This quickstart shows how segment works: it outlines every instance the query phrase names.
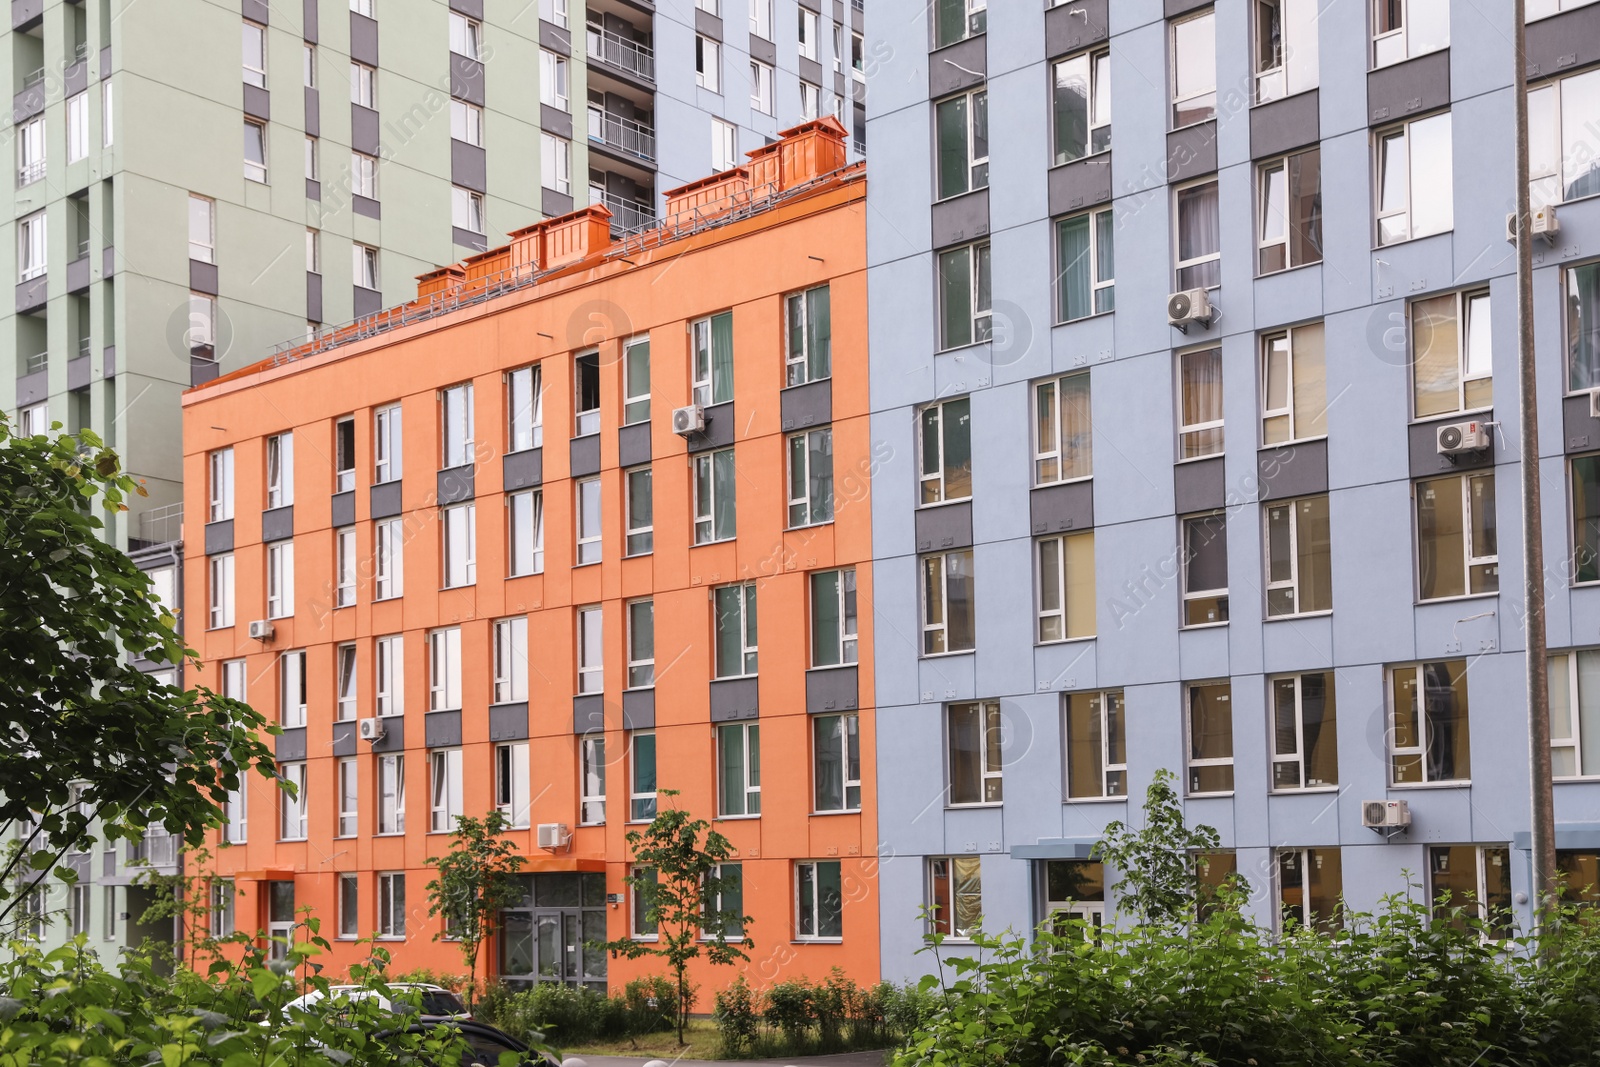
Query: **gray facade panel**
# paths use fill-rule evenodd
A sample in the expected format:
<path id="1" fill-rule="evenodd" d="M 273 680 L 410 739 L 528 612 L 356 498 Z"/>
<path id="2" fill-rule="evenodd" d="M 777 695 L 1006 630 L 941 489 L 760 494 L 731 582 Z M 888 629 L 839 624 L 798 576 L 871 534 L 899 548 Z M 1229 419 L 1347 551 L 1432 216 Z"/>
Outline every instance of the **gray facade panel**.
<path id="1" fill-rule="evenodd" d="M 750 57 L 770 65 L 776 65 L 777 60 L 776 53 L 776 47 L 774 43 L 753 34 L 748 39 L 748 49 Z"/>
<path id="2" fill-rule="evenodd" d="M 618 463 L 620 467 L 627 468 L 649 463 L 652 459 L 651 424 L 647 422 L 621 427 L 618 432 Z"/>
<path id="3" fill-rule="evenodd" d="M 66 267 L 66 288 L 68 293 L 80 293 L 89 288 L 91 282 L 90 257 L 86 254 L 69 262 Z"/>
<path id="4" fill-rule="evenodd" d="M 915 526 L 916 548 L 919 553 L 969 547 L 973 544 L 972 502 L 963 502 L 920 508 L 915 513 Z"/>
<path id="5" fill-rule="evenodd" d="M 475 495 L 475 465 L 467 464 L 438 471 L 436 485 L 438 504 L 445 505 L 472 500 Z"/>
<path id="6" fill-rule="evenodd" d="M 1214 173 L 1218 168 L 1217 125 L 1215 121 L 1194 124 L 1167 134 L 1167 177 L 1169 182 L 1178 182 Z"/>
<path id="7" fill-rule="evenodd" d="M 570 440 L 570 475 L 575 478 L 589 476 L 599 473 L 601 466 L 601 457 L 600 438 L 598 434 L 592 434 Z"/>
<path id="8" fill-rule="evenodd" d="M 484 87 L 483 68 L 481 62 L 464 57 L 452 52 L 449 56 L 450 93 L 454 97 L 480 106 L 484 104 Z"/>
<path id="9" fill-rule="evenodd" d="M 360 195 L 353 195 L 351 199 L 352 208 L 355 213 L 376 220 L 381 219 L 381 206 L 378 200 Z M 378 298 L 378 306 L 372 310 L 382 309 L 381 294 Z M 361 303 L 358 298 L 357 303 Z"/>
<path id="10" fill-rule="evenodd" d="M 320 323 L 324 321 L 323 302 L 323 280 L 321 274 L 310 272 L 306 272 L 306 317 L 309 322 Z"/>
<path id="11" fill-rule="evenodd" d="M 379 29 L 377 21 L 352 11 L 350 15 L 350 55 L 352 60 L 374 67 L 379 66 Z"/>
<path id="12" fill-rule="evenodd" d="M 1529 79 L 1548 76 L 1600 62 L 1600 8 L 1591 5 L 1532 22 L 1526 28 L 1526 60 Z"/>
<path id="13" fill-rule="evenodd" d="M 88 388 L 92 381 L 92 356 L 86 355 L 69 360 L 66 364 L 67 374 L 67 387 L 69 391 L 80 391 Z"/>
<path id="14" fill-rule="evenodd" d="M 656 725 L 655 702 L 655 690 L 652 688 L 627 690 L 622 694 L 623 730 L 654 729 Z"/>
<path id="15" fill-rule="evenodd" d="M 982 189 L 933 204 L 932 209 L 933 244 L 935 248 L 944 248 L 988 235 L 990 231 L 990 214 L 988 189 Z"/>
<path id="16" fill-rule="evenodd" d="M 1251 154 L 1253 159 L 1264 159 L 1316 143 L 1320 140 L 1320 98 L 1318 90 L 1311 90 L 1252 108 L 1250 115 L 1251 137 Z"/>
<path id="17" fill-rule="evenodd" d="M 380 292 L 359 286 L 353 286 L 352 301 L 353 313 L 358 317 L 374 314 L 383 309 L 383 298 Z M 364 198 L 354 198 L 359 201 Z"/>
<path id="18" fill-rule="evenodd" d="M 261 512 L 262 528 L 261 539 L 264 543 L 291 539 L 294 535 L 294 510 L 292 505 L 266 510 Z"/>
<path id="19" fill-rule="evenodd" d="M 540 110 L 541 127 L 545 132 L 568 139 L 573 137 L 573 121 L 570 112 L 541 103 Z"/>
<path id="20" fill-rule="evenodd" d="M 717 680 L 711 681 L 709 689 L 710 718 L 712 722 L 736 721 L 757 718 L 759 714 L 758 680 L 752 677 Z"/>
<path id="21" fill-rule="evenodd" d="M 312 87 L 304 87 L 304 128 L 307 135 L 314 136 L 320 136 L 320 91 Z"/>
<path id="22" fill-rule="evenodd" d="M 16 312 L 23 313 L 43 306 L 47 300 L 48 275 L 42 275 L 16 284 Z"/>
<path id="23" fill-rule="evenodd" d="M 489 709 L 489 736 L 491 741 L 502 741 L 521 740 L 529 737 L 529 709 L 526 701 L 512 704 L 491 705 Z"/>
<path id="24" fill-rule="evenodd" d="M 1176 514 L 1188 514 L 1222 508 L 1226 498 L 1226 477 L 1223 457 L 1177 463 L 1173 469 Z"/>
<path id="25" fill-rule="evenodd" d="M 1051 215 L 1058 216 L 1110 202 L 1112 198 L 1112 161 L 1110 152 L 1106 152 L 1052 168 L 1048 175 L 1048 209 Z"/>
<path id="26" fill-rule="evenodd" d="M 274 740 L 274 756 L 279 763 L 303 761 L 307 756 L 307 732 L 305 727 L 285 729 Z"/>
<path id="27" fill-rule="evenodd" d="M 454 747 L 462 745 L 462 712 L 458 710 L 429 712 L 424 714 L 424 723 L 425 745 L 429 748 Z"/>
<path id="28" fill-rule="evenodd" d="M 195 291 L 214 295 L 218 294 L 218 269 L 216 264 L 199 261 L 191 259 L 189 263 L 189 287 Z"/>
<path id="29" fill-rule="evenodd" d="M 1428 477 L 1460 471 L 1492 468 L 1496 461 L 1496 449 L 1494 445 L 1481 453 L 1446 456 L 1438 453 L 1437 432 L 1440 427 L 1451 423 L 1473 421 L 1482 423 L 1494 421 L 1493 412 L 1478 412 L 1469 416 L 1455 415 L 1411 425 L 1408 430 L 1410 475 L 1414 478 Z M 1499 435 L 1491 429 L 1491 439 Z"/>
<path id="30" fill-rule="evenodd" d="M 44 5 L 42 0 L 11 0 L 11 23 L 14 30 L 25 30 L 41 19 Z"/>
<path id="31" fill-rule="evenodd" d="M 569 31 L 547 21 L 541 20 L 539 24 L 539 39 L 542 46 L 563 55 L 571 56 L 571 36 Z"/>
<path id="32" fill-rule="evenodd" d="M 719 42 L 723 41 L 723 23 L 721 18 L 706 11 L 696 5 L 694 12 L 695 32 L 699 35 L 707 37 Z"/>
<path id="33" fill-rule="evenodd" d="M 810 670 L 806 672 L 806 704 L 808 713 L 813 714 L 857 710 L 859 705 L 859 672 L 855 665 Z"/>
<path id="34" fill-rule="evenodd" d="M 485 251 L 489 245 L 485 234 L 452 226 L 452 241 L 455 245 L 471 249 L 475 251 Z"/>
<path id="35" fill-rule="evenodd" d="M 69 96 L 86 90 L 88 79 L 87 59 L 80 59 L 63 68 L 62 75 L 64 93 Z"/>
<path id="36" fill-rule="evenodd" d="M 117 372 L 116 349 L 114 345 L 107 345 L 102 354 L 103 364 L 103 375 L 107 378 L 114 378 Z"/>
<path id="37" fill-rule="evenodd" d="M 1030 493 L 1030 521 L 1034 536 L 1092 528 L 1094 524 L 1094 483 L 1092 479 L 1036 488 Z"/>
<path id="38" fill-rule="evenodd" d="M 1327 440 L 1314 440 L 1263 448 L 1258 453 L 1258 475 L 1259 495 L 1260 499 L 1282 499 L 1328 492 Z"/>
<path id="39" fill-rule="evenodd" d="M 48 369 L 46 368 L 19 377 L 16 381 L 16 397 L 18 406 L 32 405 L 48 398 Z"/>
<path id="40" fill-rule="evenodd" d="M 372 519 L 390 518 L 402 513 L 402 483 L 399 479 L 372 485 L 369 491 L 369 512 Z"/>
<path id="41" fill-rule="evenodd" d="M 351 525 L 355 522 L 355 494 L 353 490 L 332 495 L 330 508 L 331 512 L 330 523 L 333 527 L 339 527 Z"/>
<path id="42" fill-rule="evenodd" d="M 44 111 L 46 100 L 45 82 L 40 81 L 14 93 L 13 105 L 13 123 L 18 124 Z"/>
<path id="43" fill-rule="evenodd" d="M 603 732 L 605 728 L 604 715 L 604 697 L 599 694 L 587 694 L 573 697 L 573 734 L 580 735 Z"/>
<path id="44" fill-rule="evenodd" d="M 987 35 L 980 35 L 932 52 L 928 58 L 929 98 L 934 99 L 983 84 L 987 76 Z"/>
<path id="45" fill-rule="evenodd" d="M 308 200 L 316 201 L 320 201 L 320 182 L 313 179 L 305 179 L 305 195 Z"/>
<path id="46" fill-rule="evenodd" d="M 319 38 L 319 0 L 302 0 L 302 24 L 303 40 L 316 43 Z"/>
<path id="47" fill-rule="evenodd" d="M 102 251 L 102 274 L 104 278 L 111 278 L 115 271 L 115 251 L 114 246 L 107 244 Z"/>
<path id="48" fill-rule="evenodd" d="M 1367 79 L 1367 104 L 1369 125 L 1378 125 L 1447 106 L 1450 102 L 1450 51 L 1444 50 L 1371 71 Z"/>
<path id="49" fill-rule="evenodd" d="M 1047 57 L 1053 58 L 1067 55 L 1105 41 L 1109 39 L 1109 0 L 1074 0 L 1074 2 L 1050 8 L 1045 13 L 1045 52 Z"/>
<path id="50" fill-rule="evenodd" d="M 832 421 L 831 399 L 832 391 L 832 378 L 784 389 L 780 394 L 781 429 L 786 432 L 824 425 Z"/>
<path id="51" fill-rule="evenodd" d="M 241 13 L 243 18 L 264 25 L 269 25 L 269 8 L 266 0 L 241 0 Z"/>
<path id="52" fill-rule="evenodd" d="M 355 721 L 333 722 L 331 741 L 331 750 L 333 755 L 337 757 L 349 757 L 357 754 L 357 725 Z"/>
<path id="53" fill-rule="evenodd" d="M 821 86 L 823 82 L 823 71 L 821 63 L 802 56 L 797 58 L 797 65 L 801 79 L 814 85 Z"/>
<path id="54" fill-rule="evenodd" d="M 504 488 L 506 492 L 542 485 L 542 447 L 506 454 L 503 458 L 503 480 Z"/>
<path id="55" fill-rule="evenodd" d="M 375 753 L 404 752 L 405 748 L 405 716 L 401 715 L 382 716 L 379 721 L 383 724 L 384 732 L 383 736 L 371 744 L 371 750 Z"/>
<path id="56" fill-rule="evenodd" d="M 483 0 L 449 0 L 449 6 L 451 10 L 477 20 L 482 20 L 484 12 L 484 5 Z"/>
<path id="57" fill-rule="evenodd" d="M 1589 395 L 1582 394 L 1564 398 L 1562 403 L 1564 450 L 1567 454 L 1587 452 L 1600 448 L 1600 420 L 1590 414 L 1591 404 Z"/>
<path id="58" fill-rule="evenodd" d="M 729 446 L 734 443 L 736 431 L 733 401 L 710 406 L 705 409 L 705 430 L 701 433 L 687 437 L 688 452 L 694 453 Z"/>
<path id="59" fill-rule="evenodd" d="M 375 156 L 379 154 L 380 139 L 379 132 L 379 113 L 375 110 L 352 102 L 351 107 L 351 149 L 367 155 Z"/>
<path id="60" fill-rule="evenodd" d="M 1170 19 L 1213 4 L 1215 0 L 1164 0 L 1164 16 Z"/>
<path id="61" fill-rule="evenodd" d="M 568 214 L 574 210 L 573 198 L 570 194 L 566 194 L 553 190 L 541 188 L 541 211 L 546 217 L 553 218 Z"/>
<path id="62" fill-rule="evenodd" d="M 487 188 L 486 151 L 481 147 L 453 139 L 450 143 L 451 151 L 451 172 L 453 184 L 484 193 Z"/>
<path id="63" fill-rule="evenodd" d="M 256 86 L 245 84 L 243 88 L 243 100 L 242 105 L 244 113 L 260 120 L 267 121 L 271 120 L 270 95 L 268 90 Z"/>
<path id="64" fill-rule="evenodd" d="M 205 552 L 208 556 L 230 552 L 234 549 L 234 535 L 233 520 L 229 519 L 205 524 L 204 543 Z"/>

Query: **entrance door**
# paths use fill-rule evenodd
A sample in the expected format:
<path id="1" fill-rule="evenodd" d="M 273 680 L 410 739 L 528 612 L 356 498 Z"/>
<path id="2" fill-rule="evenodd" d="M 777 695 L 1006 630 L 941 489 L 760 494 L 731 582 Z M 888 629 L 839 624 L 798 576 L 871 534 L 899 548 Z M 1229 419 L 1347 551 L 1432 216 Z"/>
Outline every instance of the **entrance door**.
<path id="1" fill-rule="evenodd" d="M 268 912 L 267 933 L 269 938 L 268 953 L 270 960 L 280 960 L 285 958 L 293 939 L 295 923 L 295 906 L 294 883 L 290 881 L 273 881 L 268 884 Z"/>

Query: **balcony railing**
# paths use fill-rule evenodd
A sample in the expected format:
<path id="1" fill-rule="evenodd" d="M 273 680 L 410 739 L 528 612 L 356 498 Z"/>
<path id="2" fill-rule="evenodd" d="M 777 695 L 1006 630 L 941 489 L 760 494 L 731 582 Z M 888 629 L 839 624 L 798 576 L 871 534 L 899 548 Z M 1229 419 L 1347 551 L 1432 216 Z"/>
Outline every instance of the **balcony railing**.
<path id="1" fill-rule="evenodd" d="M 26 356 L 23 361 L 23 374 L 31 374 L 45 369 L 48 364 L 48 351 L 42 351 Z"/>
<path id="2" fill-rule="evenodd" d="M 77 357 L 81 358 L 89 356 L 92 350 L 92 339 L 89 337 L 81 337 L 77 343 Z"/>
<path id="3" fill-rule="evenodd" d="M 158 831 L 149 831 L 141 841 L 130 841 L 125 844 L 125 862 L 131 865 L 138 864 L 153 867 L 168 867 L 175 866 L 177 861 L 177 838 L 170 834 Z"/>
<path id="4" fill-rule="evenodd" d="M 613 230 L 619 233 L 625 233 L 647 228 L 656 224 L 656 216 L 652 205 L 626 198 L 614 193 L 606 192 L 599 198 L 612 213 L 611 223 Z"/>
<path id="5" fill-rule="evenodd" d="M 46 164 L 44 159 L 19 165 L 17 176 L 17 186 L 20 188 L 44 178 L 46 173 Z"/>
<path id="6" fill-rule="evenodd" d="M 90 250 L 90 237 L 84 237 L 77 242 L 75 259 L 84 257 L 88 255 Z"/>
<path id="7" fill-rule="evenodd" d="M 182 536 L 183 510 L 182 501 L 144 512 L 139 518 L 139 539 L 149 544 L 162 544 L 179 540 Z"/>
<path id="8" fill-rule="evenodd" d="M 45 78 L 46 69 L 42 66 L 24 75 L 22 82 L 21 91 L 25 91 L 35 85 L 42 83 Z"/>
<path id="9" fill-rule="evenodd" d="M 590 25 L 587 29 L 587 51 L 590 58 L 598 60 L 610 66 L 621 69 L 649 81 L 654 81 L 654 66 L 653 49 L 623 36 L 613 31 Z"/>
<path id="10" fill-rule="evenodd" d="M 656 159 L 654 128 L 609 112 L 600 107 L 590 106 L 588 110 L 589 139 L 635 157 L 652 162 Z"/>

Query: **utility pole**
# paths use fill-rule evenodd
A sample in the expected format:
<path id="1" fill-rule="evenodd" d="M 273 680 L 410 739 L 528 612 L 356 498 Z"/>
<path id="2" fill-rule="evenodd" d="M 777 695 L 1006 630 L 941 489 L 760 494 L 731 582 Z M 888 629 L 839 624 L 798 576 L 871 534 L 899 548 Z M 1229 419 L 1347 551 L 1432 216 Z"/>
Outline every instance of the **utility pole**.
<path id="1" fill-rule="evenodd" d="M 1527 84 L 1525 0 L 1514 0 L 1515 173 L 1516 177 L 1518 344 L 1519 369 L 1518 388 L 1521 440 L 1522 539 L 1523 543 L 1526 656 L 1526 699 L 1529 722 L 1529 757 L 1531 804 L 1532 899 L 1536 923 L 1543 923 L 1555 905 L 1556 873 L 1545 606 L 1545 592 L 1533 312 Z"/>

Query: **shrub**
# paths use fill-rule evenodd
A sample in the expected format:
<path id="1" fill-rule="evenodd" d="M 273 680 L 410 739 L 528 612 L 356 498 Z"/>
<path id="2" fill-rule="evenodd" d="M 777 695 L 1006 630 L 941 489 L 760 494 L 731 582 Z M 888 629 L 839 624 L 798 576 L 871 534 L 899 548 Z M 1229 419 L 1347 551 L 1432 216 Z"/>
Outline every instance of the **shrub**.
<path id="1" fill-rule="evenodd" d="M 752 1050 L 760 1030 L 760 1018 L 757 1007 L 758 997 L 742 974 L 729 986 L 715 994 L 713 1018 L 718 1030 L 722 1047 L 721 1052 L 725 1057 L 734 1058 Z"/>
<path id="2" fill-rule="evenodd" d="M 798 1050 L 804 1046 L 812 1024 L 816 1021 L 811 988 L 804 979 L 776 983 L 765 990 L 763 1018 L 768 1025 L 777 1029 L 792 1048 Z"/>

